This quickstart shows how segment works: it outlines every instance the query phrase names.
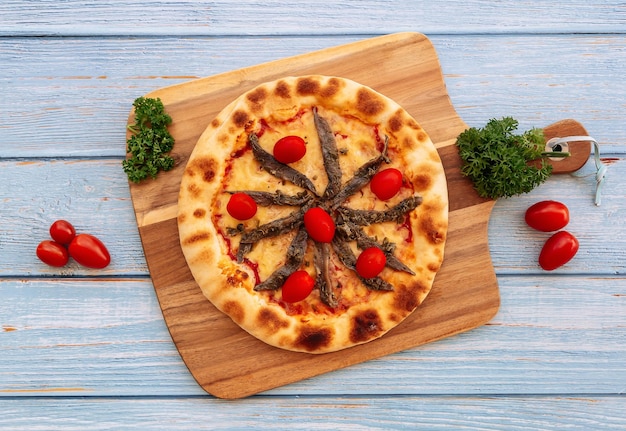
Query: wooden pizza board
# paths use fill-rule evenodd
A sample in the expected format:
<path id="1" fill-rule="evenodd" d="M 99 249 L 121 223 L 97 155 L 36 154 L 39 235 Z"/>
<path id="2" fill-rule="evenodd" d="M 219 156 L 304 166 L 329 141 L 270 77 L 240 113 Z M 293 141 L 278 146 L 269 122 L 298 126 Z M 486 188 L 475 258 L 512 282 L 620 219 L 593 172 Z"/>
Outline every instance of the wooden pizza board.
<path id="1" fill-rule="evenodd" d="M 488 248 L 488 220 L 495 201 L 478 197 L 470 182 L 459 173 L 460 160 L 454 143 L 458 134 L 467 128 L 450 103 L 436 53 L 431 43 L 423 34 L 401 33 L 366 40 L 200 79 L 154 91 L 145 97 L 160 97 L 173 120 L 170 130 L 176 141 L 172 155 L 176 161 L 175 168 L 141 184 L 129 183 L 140 235 L 153 284 L 168 328 L 182 358 L 196 380 L 208 392 L 220 398 L 239 398 L 382 356 L 414 347 L 477 327 L 489 321 L 497 312 L 500 301 L 498 287 Z M 240 328 L 205 299 L 190 273 L 180 247 L 176 221 L 179 184 L 188 158 L 197 140 L 209 123 L 229 102 L 257 84 L 285 76 L 319 74 L 345 77 L 367 85 L 398 102 L 421 124 L 437 147 L 446 170 L 450 200 L 449 228 L 444 261 L 430 294 L 422 305 L 400 325 L 378 340 L 338 352 L 319 355 L 286 351 L 272 347 L 256 339 Z M 576 122 L 562 122 L 568 135 L 585 133 Z M 562 128 L 557 122 L 548 133 L 557 135 Z M 135 122 L 132 111 L 128 123 Z"/>

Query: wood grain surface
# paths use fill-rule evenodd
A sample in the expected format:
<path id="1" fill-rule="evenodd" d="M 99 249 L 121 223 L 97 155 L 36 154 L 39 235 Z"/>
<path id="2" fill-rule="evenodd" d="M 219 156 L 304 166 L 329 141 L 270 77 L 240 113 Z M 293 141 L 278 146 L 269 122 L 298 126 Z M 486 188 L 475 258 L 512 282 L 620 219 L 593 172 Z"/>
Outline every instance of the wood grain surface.
<path id="1" fill-rule="evenodd" d="M 175 344 L 191 373 L 202 387 L 213 395 L 225 398 L 238 398 L 412 347 L 474 328 L 485 323 L 495 315 L 499 305 L 497 282 L 489 256 L 487 226 L 493 201 L 479 198 L 468 181 L 460 176 L 458 155 L 453 144 L 457 135 L 467 127 L 458 116 L 448 98 L 434 47 L 424 35 L 412 33 L 402 33 L 341 46 L 227 73 L 156 91 L 147 96 L 161 98 L 173 119 L 171 131 L 177 142 L 175 149 L 176 168 L 147 185 L 131 185 L 131 192 L 148 265 L 164 316 Z M 180 249 L 175 216 L 179 182 L 187 159 L 200 134 L 218 112 L 240 94 L 259 83 L 290 75 L 302 75 L 320 73 L 350 78 L 367 85 L 394 99 L 419 121 L 440 151 L 449 184 L 450 222 L 444 262 L 428 299 L 403 323 L 380 339 L 357 347 L 323 355 L 289 352 L 269 346 L 246 333 L 205 299 L 190 273 Z M 367 64 L 385 64 L 373 73 Z"/>
<path id="2" fill-rule="evenodd" d="M 130 186 L 141 238 L 152 278 L 165 319 L 175 344 L 191 373 L 201 386 L 213 395 L 225 398 L 238 398 L 413 347 L 480 326 L 493 318 L 499 306 L 499 292 L 489 254 L 487 228 L 493 201 L 478 197 L 471 184 L 460 172 L 460 161 L 454 142 L 459 133 L 467 128 L 454 109 L 448 97 L 435 50 L 426 36 L 414 33 L 401 33 L 354 43 L 230 72 L 158 90 L 146 96 L 161 98 L 173 119 L 171 131 L 177 142 L 173 154 L 176 160 L 175 169 L 146 184 Z M 438 148 L 447 176 L 450 204 L 450 223 L 444 263 L 428 298 L 406 321 L 379 340 L 338 352 L 322 355 L 288 352 L 269 346 L 247 334 L 205 299 L 188 269 L 180 248 L 175 217 L 179 183 L 186 161 L 198 138 L 208 124 L 225 105 L 256 84 L 289 75 L 301 75 L 319 73 L 346 77 L 370 86 L 399 102 L 420 122 Z M 563 121 L 547 128 L 546 135 L 583 134 L 576 121 Z M 571 158 L 559 170 L 575 171 L 586 162 L 589 152 L 588 146 Z M 385 64 L 373 74 L 368 64 Z"/>
<path id="3" fill-rule="evenodd" d="M 71 0 L 57 1 L 8 0 L 0 2 L 0 86 L 4 94 L 0 109 L 0 277 L 0 430 L 213 430 L 232 429 L 285 430 L 340 429 L 361 430 L 416 430 L 623 431 L 626 427 L 626 136 L 626 85 L 626 4 L 612 0 L 547 2 L 535 0 L 493 2 L 485 0 L 322 0 L 307 3 L 294 0 L 188 1 Z M 480 128 L 491 118 L 509 115 L 519 120 L 521 131 L 573 117 L 600 143 L 602 161 L 609 167 L 601 207 L 594 206 L 594 160 L 573 175 L 556 175 L 530 193 L 495 202 L 489 221 L 489 247 L 500 290 L 500 310 L 486 325 L 457 335 L 284 386 L 241 400 L 220 400 L 206 393 L 191 376 L 170 337 L 146 264 L 127 181 L 120 164 L 125 156 L 125 126 L 133 99 L 166 86 L 398 31 L 422 31 L 435 46 L 453 106 L 466 124 Z M 73 263 L 59 270 L 40 263 L 33 252 L 54 219 L 69 218 L 79 230 L 96 234 L 109 247 L 113 260 L 105 270 L 92 270 Z M 569 206 L 571 219 L 567 229 L 580 239 L 580 252 L 565 266 L 548 274 L 538 266 L 537 256 L 548 235 L 528 228 L 522 216 L 529 206 L 543 199 L 556 199 Z"/>

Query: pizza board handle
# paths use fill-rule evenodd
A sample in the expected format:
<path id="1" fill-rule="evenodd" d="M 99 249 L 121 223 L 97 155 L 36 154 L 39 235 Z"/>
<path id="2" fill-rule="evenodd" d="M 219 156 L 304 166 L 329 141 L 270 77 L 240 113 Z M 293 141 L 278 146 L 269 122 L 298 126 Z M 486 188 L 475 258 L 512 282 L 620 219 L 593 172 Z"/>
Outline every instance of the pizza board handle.
<path id="1" fill-rule="evenodd" d="M 551 147 L 551 140 L 558 138 L 565 138 L 572 137 L 579 139 L 588 135 L 586 130 L 578 121 L 571 119 L 564 119 L 548 126 L 543 129 L 546 142 L 546 151 L 552 150 L 559 151 L 559 149 L 566 150 L 570 153 L 570 156 L 561 158 L 548 158 L 547 160 L 553 167 L 552 174 L 572 173 L 582 168 L 589 159 L 591 151 L 591 140 L 577 140 L 567 141 L 567 148 L 563 148 L 563 144 L 558 148 Z"/>

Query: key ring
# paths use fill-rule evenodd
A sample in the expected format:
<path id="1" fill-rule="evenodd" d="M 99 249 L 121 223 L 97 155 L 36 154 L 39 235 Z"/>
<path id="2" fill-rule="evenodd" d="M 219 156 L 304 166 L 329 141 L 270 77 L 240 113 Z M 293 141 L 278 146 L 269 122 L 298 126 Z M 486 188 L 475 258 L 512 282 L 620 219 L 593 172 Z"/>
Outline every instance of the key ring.
<path id="1" fill-rule="evenodd" d="M 569 136 L 564 138 L 557 137 L 550 139 L 546 144 L 546 151 L 559 151 L 568 152 L 570 142 L 584 141 L 592 143 L 594 148 L 594 158 L 596 169 L 596 180 L 595 205 L 600 207 L 601 201 L 601 196 L 603 187 L 606 181 L 606 176 L 608 168 L 600 159 L 600 151 L 598 142 L 593 138 L 589 136 Z M 551 160 L 559 160 L 563 158 L 555 157 Z"/>

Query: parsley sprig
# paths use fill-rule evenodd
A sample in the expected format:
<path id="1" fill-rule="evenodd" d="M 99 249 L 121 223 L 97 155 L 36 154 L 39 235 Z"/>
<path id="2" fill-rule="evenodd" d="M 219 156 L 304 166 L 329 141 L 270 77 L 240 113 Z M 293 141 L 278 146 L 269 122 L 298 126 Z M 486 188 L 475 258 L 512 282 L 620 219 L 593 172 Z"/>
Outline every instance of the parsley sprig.
<path id="1" fill-rule="evenodd" d="M 166 112 L 162 101 L 158 98 L 138 97 L 133 104 L 135 111 L 135 123 L 127 127 L 132 132 L 132 136 L 127 140 L 127 151 L 131 155 L 121 163 L 130 181 L 138 183 L 149 176 L 154 179 L 160 170 L 167 171 L 174 167 L 174 159 L 167 154 L 173 149 L 174 139 L 166 127 L 173 121 Z"/>
<path id="2" fill-rule="evenodd" d="M 569 153 L 544 153 L 545 143 L 543 129 L 533 128 L 519 135 L 514 133 L 517 129 L 518 121 L 509 116 L 501 119 L 491 119 L 484 128 L 469 128 L 459 135 L 456 142 L 462 161 L 461 172 L 472 180 L 478 193 L 482 197 L 495 199 L 501 197 L 508 197 L 529 192 L 537 186 L 546 181 L 552 173 L 552 165 L 545 160 L 547 156 L 567 156 Z M 528 163 L 537 159 L 538 163 Z"/>

